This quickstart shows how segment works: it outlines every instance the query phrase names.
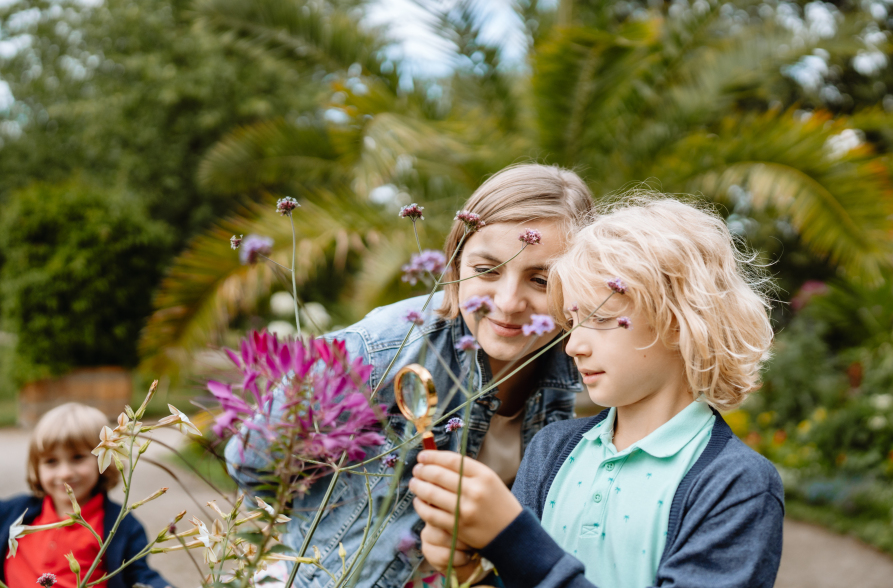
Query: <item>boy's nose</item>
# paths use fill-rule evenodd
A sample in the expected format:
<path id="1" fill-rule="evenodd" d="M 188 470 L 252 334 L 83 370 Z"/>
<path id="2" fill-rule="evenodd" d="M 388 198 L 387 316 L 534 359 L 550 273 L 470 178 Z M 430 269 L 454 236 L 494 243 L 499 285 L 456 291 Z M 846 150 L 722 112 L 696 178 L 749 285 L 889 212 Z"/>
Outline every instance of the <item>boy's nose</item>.
<path id="1" fill-rule="evenodd" d="M 581 332 L 581 327 L 571 332 L 566 340 L 565 353 L 571 357 L 585 357 L 591 355 L 591 347 L 585 342 Z"/>

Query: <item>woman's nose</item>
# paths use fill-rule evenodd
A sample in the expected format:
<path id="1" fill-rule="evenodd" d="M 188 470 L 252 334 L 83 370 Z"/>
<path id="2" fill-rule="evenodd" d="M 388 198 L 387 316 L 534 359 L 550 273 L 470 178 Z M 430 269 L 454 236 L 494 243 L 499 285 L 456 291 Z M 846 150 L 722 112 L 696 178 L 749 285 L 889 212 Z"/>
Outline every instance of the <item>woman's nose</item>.
<path id="1" fill-rule="evenodd" d="M 494 301 L 498 309 L 504 314 L 508 316 L 524 312 L 527 306 L 527 301 L 522 295 L 517 280 L 507 279 L 502 279 L 497 285 Z"/>

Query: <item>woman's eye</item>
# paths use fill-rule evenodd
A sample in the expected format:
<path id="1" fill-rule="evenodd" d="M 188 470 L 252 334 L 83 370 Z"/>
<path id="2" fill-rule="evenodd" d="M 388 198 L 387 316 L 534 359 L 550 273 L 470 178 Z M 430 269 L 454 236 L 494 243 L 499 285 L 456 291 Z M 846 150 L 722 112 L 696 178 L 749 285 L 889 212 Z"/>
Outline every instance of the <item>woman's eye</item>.
<path id="1" fill-rule="evenodd" d="M 473 271 L 478 274 L 482 274 L 486 273 L 491 274 L 496 272 L 489 272 L 493 268 L 486 266 L 478 266 L 473 268 Z"/>

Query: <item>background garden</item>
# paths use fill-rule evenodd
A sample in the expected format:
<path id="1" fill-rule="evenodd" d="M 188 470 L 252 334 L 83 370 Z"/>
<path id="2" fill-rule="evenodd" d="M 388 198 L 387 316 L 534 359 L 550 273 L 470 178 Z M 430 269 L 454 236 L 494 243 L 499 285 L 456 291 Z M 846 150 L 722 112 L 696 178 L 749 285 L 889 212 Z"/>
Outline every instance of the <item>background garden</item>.
<path id="1" fill-rule="evenodd" d="M 415 200 L 425 206 L 422 246 L 438 248 L 457 207 L 488 175 L 513 162 L 535 160 L 576 168 L 601 199 L 643 182 L 669 193 L 693 193 L 713 203 L 777 278 L 776 349 L 761 392 L 728 418 L 740 437 L 775 461 L 786 480 L 789 514 L 849 532 L 893 554 L 893 41 L 893 0 L 810 2 L 684 0 L 564 1 L 161 0 L 0 1 L 0 420 L 15 423 L 17 392 L 23 384 L 89 365 L 132 368 L 139 392 L 151 378 L 162 377 L 161 399 L 202 401 L 204 376 L 221 367 L 219 346 L 234 344 L 246 329 L 270 326 L 287 335 L 289 277 L 271 265 L 242 265 L 227 241 L 232 234 L 263 234 L 274 238 L 273 260 L 290 263 L 291 228 L 276 220 L 274 200 L 287 194 L 298 198 L 298 277 L 305 324 L 318 333 L 357 320 L 373 307 L 415 294 L 399 271 L 416 246 L 413 235 L 396 224 L 399 207 Z M 394 25 L 408 19 L 439 66 L 426 66 Z"/>

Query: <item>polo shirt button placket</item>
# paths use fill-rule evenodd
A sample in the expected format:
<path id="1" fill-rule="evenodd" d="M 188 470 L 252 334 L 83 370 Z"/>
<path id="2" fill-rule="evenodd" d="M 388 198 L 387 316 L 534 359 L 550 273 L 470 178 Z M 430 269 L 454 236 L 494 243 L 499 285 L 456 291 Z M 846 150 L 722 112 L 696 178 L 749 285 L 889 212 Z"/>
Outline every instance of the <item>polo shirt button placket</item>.
<path id="1" fill-rule="evenodd" d="M 606 464 L 605 469 L 608 471 L 612 471 L 614 468 L 614 462 L 610 462 Z"/>
<path id="2" fill-rule="evenodd" d="M 593 500 L 595 503 L 599 503 L 602 501 L 603 497 L 601 493 L 596 492 L 593 496 Z"/>

